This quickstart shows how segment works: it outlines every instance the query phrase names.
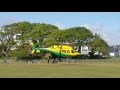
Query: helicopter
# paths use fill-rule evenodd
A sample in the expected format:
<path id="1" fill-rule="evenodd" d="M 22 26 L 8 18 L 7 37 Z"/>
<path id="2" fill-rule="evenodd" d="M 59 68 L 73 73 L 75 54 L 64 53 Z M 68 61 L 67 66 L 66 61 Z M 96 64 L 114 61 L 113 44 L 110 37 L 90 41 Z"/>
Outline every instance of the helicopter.
<path id="1" fill-rule="evenodd" d="M 33 41 L 30 42 L 31 50 L 32 48 L 31 54 L 40 53 L 42 51 L 46 52 L 50 52 L 52 56 L 53 60 L 53 64 L 54 63 L 56 59 L 60 60 L 60 58 L 76 58 L 81 55 L 80 54 L 80 53 L 76 51 L 70 46 L 62 44 L 57 44 L 47 48 L 36 47 L 36 44 L 35 46 Z"/>

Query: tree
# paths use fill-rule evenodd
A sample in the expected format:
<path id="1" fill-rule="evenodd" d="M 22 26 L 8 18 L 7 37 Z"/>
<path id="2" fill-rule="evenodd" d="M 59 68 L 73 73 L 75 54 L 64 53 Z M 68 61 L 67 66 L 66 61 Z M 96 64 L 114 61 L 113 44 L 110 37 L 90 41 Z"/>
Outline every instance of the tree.
<path id="1" fill-rule="evenodd" d="M 66 34 L 64 30 L 61 30 L 57 29 L 57 30 L 53 32 L 47 36 L 43 43 L 47 45 L 47 46 L 57 44 L 63 44 L 65 41 L 65 36 Z"/>
<path id="2" fill-rule="evenodd" d="M 93 36 L 92 32 L 88 29 L 87 29 L 84 27 L 73 27 L 75 28 L 71 28 L 67 29 L 67 37 L 65 37 L 69 39 L 67 40 L 71 42 L 76 42 L 76 44 L 81 45 L 88 45 L 91 40 L 92 40 Z"/>
<path id="3" fill-rule="evenodd" d="M 29 38 L 29 33 L 32 32 L 33 28 L 31 23 L 24 21 L 25 22 L 21 22 L 14 24 L 13 24 L 15 28 L 16 26 L 16 33 L 20 33 L 21 35 L 21 36 L 17 38 L 17 39 L 21 41 L 21 44 L 23 42 L 24 43 L 31 38 Z"/>
<path id="4" fill-rule="evenodd" d="M 14 30 L 11 28 L 14 28 L 10 25 L 6 25 L 1 27 L 2 29 L 0 33 L 0 43 L 1 41 L 0 48 L 1 46 L 0 51 L 1 55 L 5 56 L 6 57 L 10 56 L 8 55 L 10 54 L 8 54 L 11 48 L 15 46 L 13 45 L 16 45 L 16 42 L 14 40 L 14 36 L 13 38 L 14 34 Z"/>
<path id="5" fill-rule="evenodd" d="M 32 25 L 33 27 L 31 28 L 33 28 L 31 33 L 28 35 L 31 39 L 36 40 L 40 41 L 39 42 L 39 45 L 42 46 L 43 45 L 43 41 L 47 38 L 48 35 L 57 30 L 58 30 L 58 27 L 48 24 L 44 24 L 43 22 L 43 24 L 37 23 L 33 23 Z"/>
<path id="6" fill-rule="evenodd" d="M 20 30 L 18 31 L 23 30 L 22 32 L 24 32 L 21 34 L 23 35 L 18 38 L 22 43 L 23 46 L 24 44 L 27 40 L 35 40 L 39 42 L 34 44 L 36 44 L 36 46 L 42 47 L 43 45 L 43 41 L 46 39 L 47 35 L 48 35 L 57 29 L 58 29 L 58 27 L 48 24 L 46 24 L 42 23 L 44 24 L 37 23 L 33 23 L 29 25 L 28 23 L 21 23 L 23 24 L 19 23 L 18 25 L 19 29 Z M 41 54 L 35 54 L 33 55 L 31 56 L 33 57 L 37 57 Z M 19 57 L 22 56 L 24 55 L 22 55 L 18 52 L 17 51 L 17 55 L 19 55 Z M 27 56 L 26 57 L 28 56 L 28 52 L 26 55 L 23 56 Z M 27 28 L 25 28 L 25 24 L 26 26 Z M 20 49 L 20 47 L 17 48 Z M 26 29 L 26 31 L 24 30 Z M 27 52 L 26 50 L 25 52 Z"/>
<path id="7" fill-rule="evenodd" d="M 15 23 L 7 25 L 1 27 L 2 29 L 0 33 L 0 43 L 1 41 L 0 47 L 2 47 L 0 51 L 2 56 L 3 54 L 5 57 L 10 56 L 9 53 L 13 47 L 14 48 L 18 46 L 17 45 L 18 41 L 21 41 L 25 39 L 18 40 L 17 42 L 17 38 L 14 38 L 14 35 L 19 33 L 20 34 L 23 36 L 25 36 L 26 33 L 30 32 L 30 27 L 31 29 L 30 24 L 29 22 L 18 22 L 20 23 Z"/>
<path id="8" fill-rule="evenodd" d="M 91 41 L 91 45 L 93 48 L 94 53 L 96 51 L 103 53 L 103 55 L 106 55 L 108 51 L 108 46 L 107 42 L 104 41 L 100 36 L 101 35 L 95 34 L 93 40 Z"/>

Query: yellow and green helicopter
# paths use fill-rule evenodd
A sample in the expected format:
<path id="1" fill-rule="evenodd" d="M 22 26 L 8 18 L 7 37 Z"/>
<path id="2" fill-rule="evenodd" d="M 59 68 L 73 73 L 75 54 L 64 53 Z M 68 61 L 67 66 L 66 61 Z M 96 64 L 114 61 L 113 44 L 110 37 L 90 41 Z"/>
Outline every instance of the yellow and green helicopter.
<path id="1" fill-rule="evenodd" d="M 46 51 L 51 53 L 52 54 L 52 58 L 56 59 L 57 58 L 75 58 L 81 55 L 80 54 L 80 53 L 75 51 L 71 46 L 65 45 L 60 45 L 62 44 L 58 45 L 54 45 L 50 47 L 46 48 L 44 48 L 36 47 L 33 42 L 32 40 L 30 43 L 30 45 L 32 49 L 31 54 L 34 54 L 35 52 L 40 53 L 42 51 Z"/>

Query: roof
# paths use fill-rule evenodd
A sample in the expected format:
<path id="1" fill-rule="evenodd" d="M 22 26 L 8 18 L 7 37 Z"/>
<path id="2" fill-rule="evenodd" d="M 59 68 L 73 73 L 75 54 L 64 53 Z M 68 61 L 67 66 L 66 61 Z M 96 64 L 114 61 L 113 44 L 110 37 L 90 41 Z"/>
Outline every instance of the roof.
<path id="1" fill-rule="evenodd" d="M 109 52 L 120 52 L 120 45 L 115 45 L 113 46 L 109 46 Z"/>

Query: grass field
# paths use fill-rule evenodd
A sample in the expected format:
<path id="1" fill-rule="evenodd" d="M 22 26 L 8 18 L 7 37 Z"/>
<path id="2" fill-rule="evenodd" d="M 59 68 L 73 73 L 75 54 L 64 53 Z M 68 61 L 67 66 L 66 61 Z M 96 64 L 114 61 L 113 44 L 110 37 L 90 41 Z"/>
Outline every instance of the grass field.
<path id="1" fill-rule="evenodd" d="M 120 78 L 120 62 L 80 62 L 78 63 L 59 63 L 55 64 L 39 63 L 30 63 L 32 64 L 24 63 L 0 63 L 0 78 Z"/>

